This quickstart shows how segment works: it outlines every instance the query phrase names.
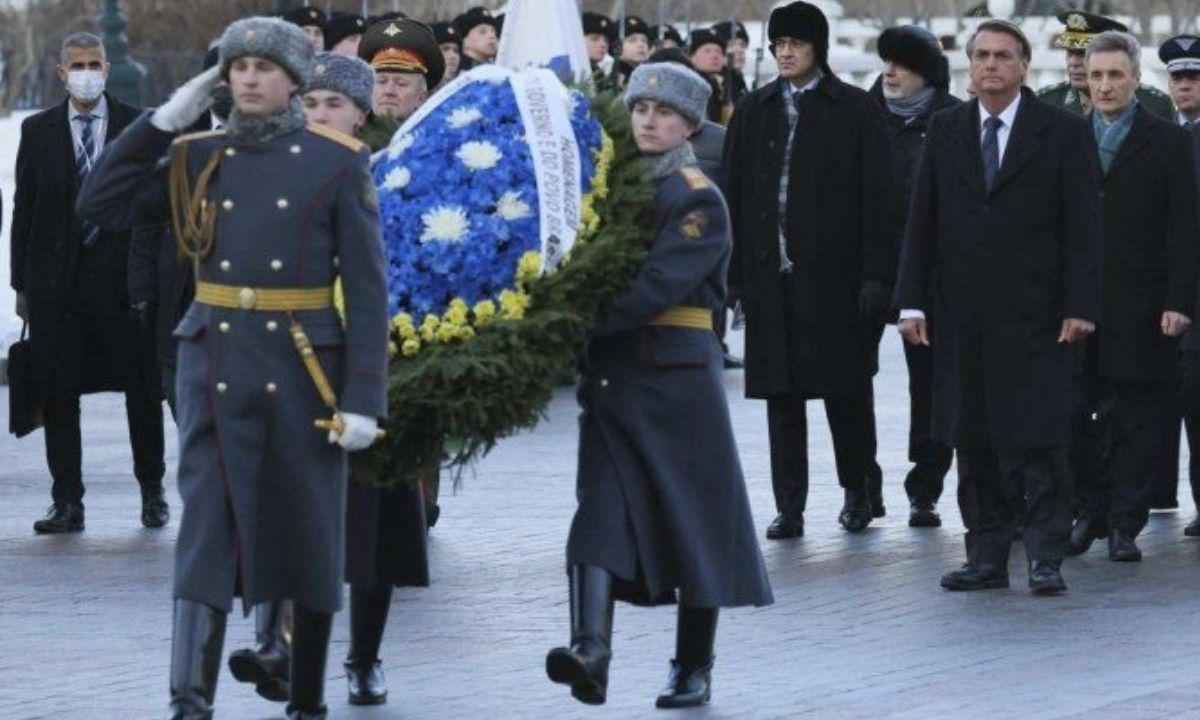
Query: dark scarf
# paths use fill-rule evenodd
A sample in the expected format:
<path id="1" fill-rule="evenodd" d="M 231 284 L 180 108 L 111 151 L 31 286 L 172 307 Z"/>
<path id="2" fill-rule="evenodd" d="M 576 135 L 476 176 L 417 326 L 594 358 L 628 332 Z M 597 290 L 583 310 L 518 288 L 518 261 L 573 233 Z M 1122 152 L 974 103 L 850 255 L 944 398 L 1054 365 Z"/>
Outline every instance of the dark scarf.
<path id="1" fill-rule="evenodd" d="M 907 122 L 926 114 L 935 99 L 936 88 L 927 86 L 911 96 L 903 98 L 888 98 L 884 96 L 889 111 Z"/>
<path id="2" fill-rule="evenodd" d="M 299 97 L 293 97 L 286 108 L 270 116 L 251 116 L 242 114 L 235 106 L 226 124 L 227 136 L 239 144 L 264 144 L 302 128 L 306 127 L 306 119 Z"/>
<path id="3" fill-rule="evenodd" d="M 1107 174 L 1123 143 L 1131 130 L 1138 102 L 1135 98 L 1128 108 L 1111 123 L 1097 110 L 1093 110 L 1093 128 L 1099 151 L 1099 156 L 1103 171 Z"/>

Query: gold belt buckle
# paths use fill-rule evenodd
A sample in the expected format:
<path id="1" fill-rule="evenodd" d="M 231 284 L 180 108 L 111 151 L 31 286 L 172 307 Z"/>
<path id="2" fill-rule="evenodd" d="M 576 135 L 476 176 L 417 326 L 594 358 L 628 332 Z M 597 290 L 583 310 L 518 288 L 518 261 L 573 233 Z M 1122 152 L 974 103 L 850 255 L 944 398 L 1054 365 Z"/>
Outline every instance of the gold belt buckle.
<path id="1" fill-rule="evenodd" d="M 257 304 L 257 295 L 254 289 L 247 287 L 240 289 L 238 296 L 238 301 L 241 308 L 245 310 L 251 310 L 255 308 Z"/>

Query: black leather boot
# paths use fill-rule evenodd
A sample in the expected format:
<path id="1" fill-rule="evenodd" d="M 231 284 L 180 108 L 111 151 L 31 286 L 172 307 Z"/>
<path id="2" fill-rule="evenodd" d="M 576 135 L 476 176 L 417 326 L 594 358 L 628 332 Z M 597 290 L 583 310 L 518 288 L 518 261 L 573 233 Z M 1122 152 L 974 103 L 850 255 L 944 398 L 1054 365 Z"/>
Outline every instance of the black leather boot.
<path id="1" fill-rule="evenodd" d="M 391 585 L 384 584 L 372 587 L 351 586 L 351 645 L 344 665 L 347 675 L 349 704 L 357 706 L 381 705 L 386 703 L 388 691 L 378 654 L 387 620 L 393 589 Z"/>
<path id="2" fill-rule="evenodd" d="M 569 569 L 570 588 L 571 646 L 551 649 L 546 658 L 546 673 L 553 682 L 570 685 L 573 697 L 586 704 L 598 705 L 605 703 L 611 650 L 613 608 L 612 577 L 606 570 L 594 566 L 576 565 Z"/>
<path id="3" fill-rule="evenodd" d="M 993 589 L 1005 589 L 1009 587 L 1008 559 L 1010 547 L 1006 544 L 987 543 L 971 533 L 966 535 L 967 561 L 959 570 L 949 572 L 942 576 L 940 585 L 945 589 L 952 591 L 975 591 Z"/>
<path id="4" fill-rule="evenodd" d="M 844 505 L 838 517 L 839 523 L 849 532 L 854 533 L 863 531 L 868 527 L 873 518 L 872 508 L 866 489 L 844 489 Z"/>
<path id="5" fill-rule="evenodd" d="M 291 700 L 287 707 L 287 720 L 324 720 L 327 716 L 327 709 L 323 700 L 327 655 L 332 623 L 332 614 L 313 611 L 296 604 L 294 608 L 294 632 L 292 649 Z"/>
<path id="6" fill-rule="evenodd" d="M 155 482 L 148 482 L 141 485 L 142 508 L 141 513 L 141 521 L 143 526 L 148 529 L 158 529 L 164 527 L 169 521 L 170 514 L 161 480 Z"/>
<path id="7" fill-rule="evenodd" d="M 186 600 L 176 599 L 174 607 L 174 616 L 170 680 L 171 702 L 171 720 L 211 720 L 226 626 L 226 613 L 202 604 Z"/>
<path id="8" fill-rule="evenodd" d="M 697 707 L 707 704 L 711 698 L 711 674 L 714 658 L 713 652 L 718 616 L 718 608 L 693 608 L 680 603 L 678 613 L 676 658 L 671 661 L 671 668 L 666 686 L 656 701 L 656 707 L 666 709 Z"/>
<path id="9" fill-rule="evenodd" d="M 259 695 L 265 699 L 276 702 L 286 702 L 290 695 L 291 627 L 291 602 L 283 600 L 260 604 L 255 607 L 256 639 L 257 647 L 253 649 L 242 649 L 232 653 L 228 662 L 230 671 L 238 682 L 254 684 Z"/>

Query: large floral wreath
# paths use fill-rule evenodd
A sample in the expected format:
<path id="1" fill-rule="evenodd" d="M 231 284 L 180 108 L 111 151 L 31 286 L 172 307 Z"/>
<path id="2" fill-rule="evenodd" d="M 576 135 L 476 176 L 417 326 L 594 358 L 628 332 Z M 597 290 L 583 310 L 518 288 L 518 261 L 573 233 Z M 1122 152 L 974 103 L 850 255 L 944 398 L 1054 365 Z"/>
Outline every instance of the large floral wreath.
<path id="1" fill-rule="evenodd" d="M 558 269 L 544 269 L 539 224 L 539 192 L 511 84 L 477 81 L 458 88 L 414 128 L 403 130 L 377 158 L 373 171 L 380 194 L 381 218 L 388 255 L 389 300 L 393 314 L 387 434 L 370 452 L 368 482 L 384 486 L 413 480 L 420 471 L 438 463 L 462 465 L 490 450 L 498 440 L 538 423 L 564 370 L 571 367 L 603 305 L 630 284 L 645 255 L 645 219 L 653 196 L 630 132 L 627 113 L 611 94 L 589 98 L 576 91 L 563 91 L 579 152 L 582 195 L 578 238 Z"/>

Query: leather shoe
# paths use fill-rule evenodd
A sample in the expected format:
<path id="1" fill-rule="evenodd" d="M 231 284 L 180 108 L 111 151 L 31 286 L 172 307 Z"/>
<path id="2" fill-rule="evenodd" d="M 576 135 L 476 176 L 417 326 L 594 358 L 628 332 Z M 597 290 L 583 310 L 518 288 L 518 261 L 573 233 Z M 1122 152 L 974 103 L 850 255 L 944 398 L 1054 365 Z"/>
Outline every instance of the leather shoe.
<path id="1" fill-rule="evenodd" d="M 1003 574 L 994 568 L 982 567 L 968 561 L 958 570 L 949 572 L 942 576 L 940 584 L 945 589 L 951 591 L 975 591 L 993 589 L 1007 589 L 1009 585 L 1009 578 L 1007 574 Z"/>
<path id="2" fill-rule="evenodd" d="M 169 522 L 169 507 L 165 499 L 164 492 L 161 487 L 156 489 L 143 492 L 141 518 L 142 525 L 149 529 L 156 529 L 164 527 Z"/>
<path id="3" fill-rule="evenodd" d="M 847 532 L 856 533 L 865 530 L 869 525 L 873 518 L 870 502 L 865 492 L 860 490 L 852 490 L 846 489 L 845 494 L 844 506 L 839 514 L 838 521 Z"/>
<path id="4" fill-rule="evenodd" d="M 941 519 L 932 503 L 920 501 L 913 501 L 910 505 L 910 517 L 908 523 L 909 527 L 916 528 L 932 528 L 941 526 Z"/>
<path id="5" fill-rule="evenodd" d="M 676 660 L 672 660 L 670 672 L 666 686 L 656 701 L 656 707 L 662 709 L 674 709 L 704 706 L 711 700 L 711 674 L 713 663 L 711 659 L 708 663 L 698 668 L 686 668 Z"/>
<path id="6" fill-rule="evenodd" d="M 348 701 L 350 705 L 359 706 L 368 706 L 381 705 L 386 703 L 388 693 L 385 678 L 380 661 L 376 661 L 368 666 L 362 666 L 346 663 L 344 667 L 347 673 L 347 677 L 349 694 Z"/>
<path id="7" fill-rule="evenodd" d="M 1109 559 L 1116 562 L 1139 562 L 1142 558 L 1142 553 L 1131 536 L 1120 530 L 1114 529 L 1108 537 Z"/>
<path id="8" fill-rule="evenodd" d="M 1187 537 L 1200 537 L 1200 516 L 1199 516 L 1187 525 L 1184 530 L 1184 535 Z"/>
<path id="9" fill-rule="evenodd" d="M 1087 515 L 1081 515 L 1075 521 L 1070 533 L 1068 547 L 1068 553 L 1073 556 L 1085 553 L 1089 550 L 1094 541 L 1104 536 L 1096 522 Z"/>
<path id="10" fill-rule="evenodd" d="M 1028 584 L 1034 595 L 1055 595 L 1066 591 L 1067 587 L 1060 571 L 1060 562 L 1054 561 L 1031 561 L 1030 566 Z"/>
<path id="11" fill-rule="evenodd" d="M 34 532 L 40 534 L 59 534 L 79 532 L 84 531 L 84 509 L 82 505 L 71 503 L 54 503 L 48 510 L 45 518 L 34 523 Z"/>
<path id="12" fill-rule="evenodd" d="M 777 540 L 803 537 L 804 533 L 804 524 L 803 515 L 793 518 L 783 514 L 779 514 L 769 526 L 766 531 L 766 538 L 772 540 Z"/>

